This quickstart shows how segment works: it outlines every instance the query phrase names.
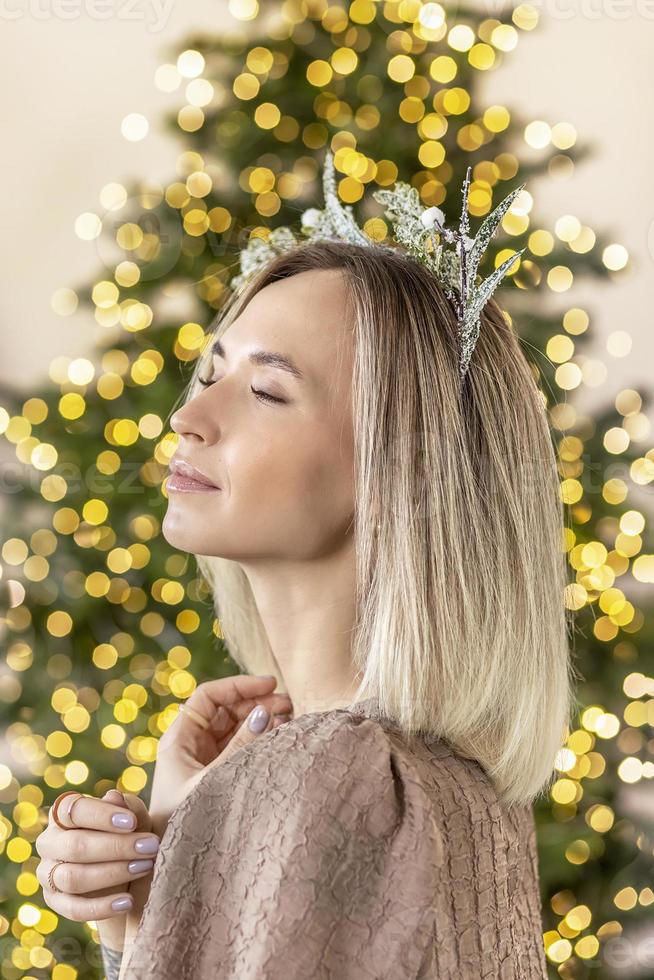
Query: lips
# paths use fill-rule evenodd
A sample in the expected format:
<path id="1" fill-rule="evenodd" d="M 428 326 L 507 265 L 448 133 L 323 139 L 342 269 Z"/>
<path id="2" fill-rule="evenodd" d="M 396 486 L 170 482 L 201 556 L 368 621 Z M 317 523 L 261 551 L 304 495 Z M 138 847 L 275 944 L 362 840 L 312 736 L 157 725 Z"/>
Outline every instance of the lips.
<path id="1" fill-rule="evenodd" d="M 166 486 L 168 490 L 193 491 L 199 492 L 220 490 L 221 488 L 215 484 L 203 473 L 185 460 L 173 457 L 170 462 L 171 475 L 168 477 Z"/>

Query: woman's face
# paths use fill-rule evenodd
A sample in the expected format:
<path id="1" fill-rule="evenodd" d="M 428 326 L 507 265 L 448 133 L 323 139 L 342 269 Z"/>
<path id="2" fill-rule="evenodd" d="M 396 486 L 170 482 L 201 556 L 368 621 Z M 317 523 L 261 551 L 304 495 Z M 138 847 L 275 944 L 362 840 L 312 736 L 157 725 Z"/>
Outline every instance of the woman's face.
<path id="1" fill-rule="evenodd" d="M 221 338 L 225 357 L 215 354 L 201 376 L 213 382 L 173 414 L 170 426 L 180 436 L 167 482 L 168 506 L 162 527 L 165 538 L 175 548 L 197 554 L 237 559 L 313 559 L 341 544 L 354 516 L 353 445 L 351 402 L 353 335 L 346 317 L 344 282 L 340 270 L 312 270 L 269 284 L 254 297 Z M 180 459 L 192 465 L 220 490 L 173 490 L 175 462 Z M 276 352 L 292 360 L 302 374 L 301 379 L 273 364 L 253 363 L 250 357 L 257 351 Z M 270 402 L 252 390 L 280 399 Z"/>

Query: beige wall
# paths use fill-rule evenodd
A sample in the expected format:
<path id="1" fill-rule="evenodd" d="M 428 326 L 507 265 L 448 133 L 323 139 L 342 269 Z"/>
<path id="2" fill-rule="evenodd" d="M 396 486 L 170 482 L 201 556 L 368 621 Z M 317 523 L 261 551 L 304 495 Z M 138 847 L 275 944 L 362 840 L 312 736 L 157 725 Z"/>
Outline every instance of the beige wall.
<path id="1" fill-rule="evenodd" d="M 99 268 L 97 245 L 78 240 L 73 225 L 78 214 L 99 208 L 98 193 L 107 182 L 145 176 L 170 179 L 180 144 L 161 130 L 161 113 L 178 106 L 180 97 L 159 92 L 152 81 L 157 65 L 172 58 L 166 47 L 197 28 L 213 31 L 233 22 L 224 5 L 197 0 L 193 3 L 105 0 L 67 0 L 0 0 L 1 63 L 0 82 L 3 95 L 3 151 L 0 161 L 4 234 L 0 244 L 4 285 L 0 302 L 0 378 L 31 389 L 56 354 L 83 355 L 102 330 L 86 311 L 61 319 L 49 309 L 54 289 L 88 283 Z M 580 1 L 550 0 L 541 6 L 544 26 L 522 39 L 501 69 L 487 75 L 487 102 L 516 106 L 527 120 L 567 121 L 596 146 L 595 160 L 581 163 L 572 179 L 531 181 L 528 188 L 536 198 L 535 213 L 551 228 L 559 215 L 569 213 L 628 247 L 636 267 L 616 285 L 580 284 L 565 298 L 595 310 L 593 355 L 607 365 L 608 379 L 597 389 L 584 391 L 583 401 L 590 409 L 625 386 L 652 386 L 654 357 L 654 325 L 650 308 L 654 246 L 654 185 L 651 177 L 653 136 L 651 121 L 653 86 L 654 0 L 614 0 Z M 150 121 L 150 134 L 138 144 L 125 141 L 120 132 L 121 119 L 130 112 L 142 112 Z M 606 337 L 616 329 L 626 329 L 634 339 L 629 356 L 617 359 L 606 352 Z M 490 0 L 485 9 L 492 16 L 494 8 Z M 79 16 L 64 20 L 66 10 Z M 103 8 L 112 16 L 98 19 Z"/>

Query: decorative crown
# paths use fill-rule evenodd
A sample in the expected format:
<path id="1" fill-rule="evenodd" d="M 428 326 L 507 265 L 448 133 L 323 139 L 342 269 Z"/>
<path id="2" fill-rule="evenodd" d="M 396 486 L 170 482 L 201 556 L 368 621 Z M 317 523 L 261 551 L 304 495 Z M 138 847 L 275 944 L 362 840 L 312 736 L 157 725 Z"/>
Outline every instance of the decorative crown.
<path id="1" fill-rule="evenodd" d="M 436 206 L 422 208 L 416 187 L 398 181 L 392 190 L 385 189 L 374 191 L 372 196 L 385 207 L 385 214 L 393 225 L 394 239 L 431 270 L 439 281 L 456 314 L 458 326 L 460 381 L 464 378 L 479 335 L 481 311 L 508 270 L 526 249 L 515 252 L 481 282 L 477 283 L 478 268 L 486 248 L 502 219 L 525 184 L 514 189 L 484 220 L 474 238 L 469 237 L 468 197 L 472 168 L 468 166 L 462 189 L 462 209 L 458 230 L 446 228 L 444 212 Z M 342 205 L 338 198 L 332 152 L 327 150 L 323 172 L 324 209 L 309 208 L 301 214 L 301 225 L 304 238 L 297 239 L 289 227 L 283 226 L 272 230 L 267 238 L 252 237 L 240 253 L 240 274 L 232 277 L 231 284 L 237 291 L 274 257 L 308 240 L 334 240 L 393 251 L 392 247 L 374 241 L 357 225 L 351 205 Z"/>

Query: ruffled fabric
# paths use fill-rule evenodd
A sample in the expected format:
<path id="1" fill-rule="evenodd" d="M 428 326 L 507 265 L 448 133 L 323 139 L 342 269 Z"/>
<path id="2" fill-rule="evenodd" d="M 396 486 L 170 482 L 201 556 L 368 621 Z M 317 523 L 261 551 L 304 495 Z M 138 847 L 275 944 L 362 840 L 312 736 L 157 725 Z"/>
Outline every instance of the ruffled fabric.
<path id="1" fill-rule="evenodd" d="M 171 817 L 156 859 L 151 890 L 123 975 L 130 980 L 395 980 L 535 980 L 547 977 L 543 947 L 535 829 L 530 808 L 504 809 L 479 764 L 456 755 L 445 741 L 424 737 L 410 748 L 393 722 L 382 715 L 374 698 L 343 709 L 302 715 L 254 740 L 219 766 L 211 767 Z"/>

